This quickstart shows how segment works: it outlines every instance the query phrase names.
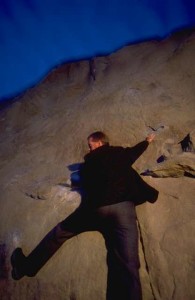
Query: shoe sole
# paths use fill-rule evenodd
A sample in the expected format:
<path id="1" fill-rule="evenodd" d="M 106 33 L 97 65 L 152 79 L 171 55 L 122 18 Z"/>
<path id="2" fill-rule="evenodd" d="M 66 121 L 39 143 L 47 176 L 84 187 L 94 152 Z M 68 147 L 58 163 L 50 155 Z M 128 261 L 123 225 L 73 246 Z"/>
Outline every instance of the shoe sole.
<path id="1" fill-rule="evenodd" d="M 13 267 L 11 274 L 13 279 L 16 280 L 20 280 L 23 276 L 24 278 L 24 275 L 26 274 L 17 272 L 17 259 L 19 254 L 20 256 L 21 252 L 23 255 L 22 250 L 21 248 L 16 248 L 12 254 L 11 257 L 10 261 L 11 260 L 12 269 Z M 18 265 L 19 267 L 19 264 Z"/>

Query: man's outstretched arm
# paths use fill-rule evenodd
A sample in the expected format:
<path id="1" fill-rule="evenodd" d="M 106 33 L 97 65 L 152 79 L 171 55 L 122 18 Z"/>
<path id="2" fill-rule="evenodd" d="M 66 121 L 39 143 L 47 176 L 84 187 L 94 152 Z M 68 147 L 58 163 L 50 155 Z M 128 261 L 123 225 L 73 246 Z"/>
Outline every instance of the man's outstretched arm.
<path id="1" fill-rule="evenodd" d="M 129 147 L 125 148 L 125 150 L 129 158 L 131 164 L 133 164 L 142 154 L 147 148 L 149 144 L 150 143 L 154 140 L 155 136 L 155 134 L 149 134 L 144 141 L 141 142 L 132 147 Z"/>

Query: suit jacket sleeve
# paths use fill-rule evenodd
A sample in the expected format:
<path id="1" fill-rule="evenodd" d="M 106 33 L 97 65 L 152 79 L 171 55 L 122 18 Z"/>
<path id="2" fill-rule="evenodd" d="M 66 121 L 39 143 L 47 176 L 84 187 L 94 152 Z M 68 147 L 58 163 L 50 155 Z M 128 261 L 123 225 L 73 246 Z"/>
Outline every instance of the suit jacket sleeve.
<path id="1" fill-rule="evenodd" d="M 127 155 L 128 159 L 131 165 L 132 164 L 142 155 L 142 154 L 147 148 L 149 144 L 149 142 L 145 140 L 132 147 L 129 147 L 125 148 L 125 151 Z"/>

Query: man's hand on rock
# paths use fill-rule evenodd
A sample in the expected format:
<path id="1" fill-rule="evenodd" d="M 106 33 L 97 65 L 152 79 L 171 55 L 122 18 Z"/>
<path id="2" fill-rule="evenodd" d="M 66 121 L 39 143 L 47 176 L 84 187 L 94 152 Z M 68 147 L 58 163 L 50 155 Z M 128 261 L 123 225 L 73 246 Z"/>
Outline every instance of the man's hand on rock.
<path id="1" fill-rule="evenodd" d="M 146 138 L 146 140 L 150 143 L 154 140 L 155 136 L 155 135 L 156 134 L 153 133 L 149 134 Z"/>

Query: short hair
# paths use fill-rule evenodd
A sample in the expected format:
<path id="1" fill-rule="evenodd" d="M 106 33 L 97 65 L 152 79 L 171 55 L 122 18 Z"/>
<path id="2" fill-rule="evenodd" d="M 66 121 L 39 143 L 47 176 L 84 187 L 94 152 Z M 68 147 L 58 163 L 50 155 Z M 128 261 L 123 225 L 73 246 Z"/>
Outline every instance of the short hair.
<path id="1" fill-rule="evenodd" d="M 88 136 L 87 140 L 89 140 L 91 138 L 96 142 L 101 141 L 103 145 L 109 145 L 109 140 L 108 136 L 104 133 L 100 131 L 95 131 L 97 132 L 94 132 Z"/>

